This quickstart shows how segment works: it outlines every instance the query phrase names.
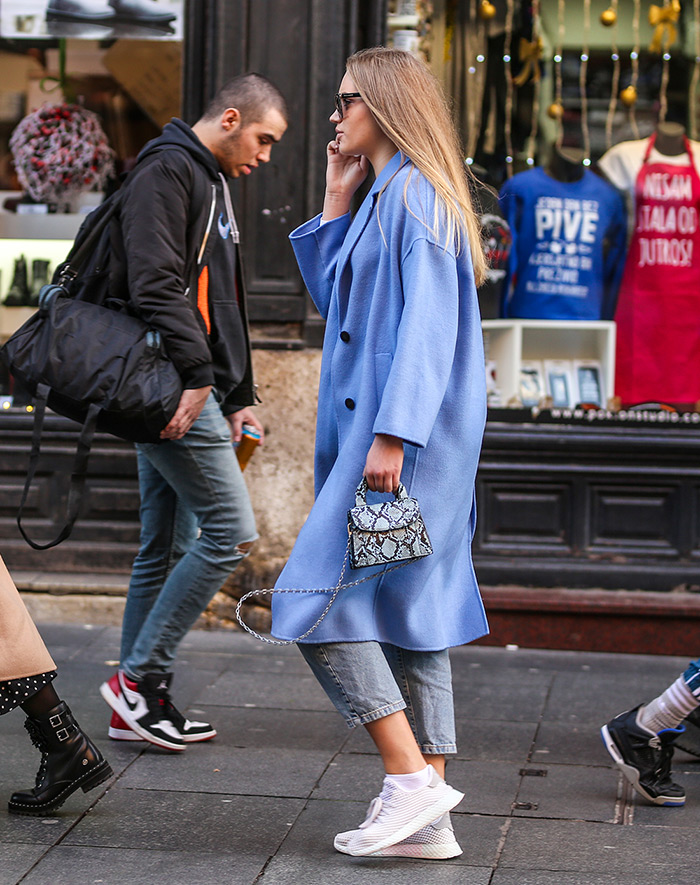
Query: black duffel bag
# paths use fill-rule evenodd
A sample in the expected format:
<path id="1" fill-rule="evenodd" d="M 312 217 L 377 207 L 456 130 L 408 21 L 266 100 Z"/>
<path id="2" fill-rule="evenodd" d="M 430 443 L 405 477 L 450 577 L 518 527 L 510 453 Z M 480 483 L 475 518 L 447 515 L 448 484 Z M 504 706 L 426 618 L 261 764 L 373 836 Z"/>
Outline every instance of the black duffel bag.
<path id="1" fill-rule="evenodd" d="M 118 207 L 119 194 L 114 195 L 85 222 L 65 263 L 56 271 L 56 282 L 41 289 L 38 311 L 10 337 L 0 351 L 11 373 L 36 399 L 30 464 L 17 518 L 21 534 L 34 549 L 49 549 L 67 538 L 77 517 L 84 488 L 87 462 L 94 433 L 100 430 L 134 442 L 160 442 L 160 433 L 175 413 L 182 391 L 181 379 L 162 346 L 160 335 L 133 312 L 127 298 L 114 298 L 109 286 L 110 225 Z M 57 538 L 41 545 L 29 539 L 21 524 L 22 513 L 37 466 L 46 406 L 57 413 L 82 423 L 69 491 L 66 522 Z M 84 299 L 87 291 L 90 298 L 102 298 L 103 303 Z"/>

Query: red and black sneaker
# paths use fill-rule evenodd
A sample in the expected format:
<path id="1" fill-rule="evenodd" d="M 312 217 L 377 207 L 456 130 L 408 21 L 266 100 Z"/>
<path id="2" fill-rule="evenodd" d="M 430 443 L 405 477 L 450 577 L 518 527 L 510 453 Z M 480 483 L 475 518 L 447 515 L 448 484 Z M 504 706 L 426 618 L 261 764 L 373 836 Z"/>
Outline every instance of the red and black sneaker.
<path id="1" fill-rule="evenodd" d="M 109 726 L 108 733 L 109 738 L 116 741 L 138 742 L 142 742 L 145 740 L 135 733 L 121 717 L 117 712 L 113 710 Z"/>
<path id="2" fill-rule="evenodd" d="M 201 742 L 210 740 L 218 734 L 211 724 L 186 718 L 174 705 L 168 698 L 167 705 L 167 716 L 179 733 L 185 743 Z M 145 739 L 140 737 L 117 712 L 113 710 L 108 732 L 109 738 L 116 741 L 140 742 Z M 116 673 L 107 684 L 114 695 L 119 691 L 118 677 Z"/>
<path id="3" fill-rule="evenodd" d="M 104 699 L 136 735 L 160 747 L 175 751 L 185 750 L 185 742 L 168 716 L 169 695 L 168 691 L 172 674 L 148 673 L 138 683 L 126 677 L 123 671 L 119 671 L 99 688 Z"/>

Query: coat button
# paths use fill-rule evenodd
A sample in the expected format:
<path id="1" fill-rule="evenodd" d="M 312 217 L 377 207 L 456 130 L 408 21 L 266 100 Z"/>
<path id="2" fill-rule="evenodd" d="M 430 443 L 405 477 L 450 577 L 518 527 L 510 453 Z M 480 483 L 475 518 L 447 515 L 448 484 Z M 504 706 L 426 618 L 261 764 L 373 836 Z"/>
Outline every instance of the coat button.
<path id="1" fill-rule="evenodd" d="M 351 398 L 346 398 L 345 403 L 346 407 L 350 410 L 354 410 L 355 406 L 355 401 Z"/>
<path id="2" fill-rule="evenodd" d="M 340 337 L 343 342 L 348 343 L 350 340 L 350 336 L 348 332 L 344 330 L 340 333 Z"/>

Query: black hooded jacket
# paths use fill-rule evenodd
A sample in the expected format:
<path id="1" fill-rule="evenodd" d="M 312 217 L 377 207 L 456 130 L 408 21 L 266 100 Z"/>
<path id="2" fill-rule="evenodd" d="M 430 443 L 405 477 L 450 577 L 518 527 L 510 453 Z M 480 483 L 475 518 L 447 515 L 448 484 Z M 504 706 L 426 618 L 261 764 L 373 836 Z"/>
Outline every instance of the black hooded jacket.
<path id="1" fill-rule="evenodd" d="M 123 188 L 120 213 L 130 296 L 144 319 L 160 331 L 167 351 L 181 377 L 185 388 L 215 386 L 225 415 L 252 404 L 255 398 L 247 323 L 245 292 L 234 217 L 228 212 L 223 188 L 229 186 L 214 156 L 201 142 L 190 127 L 176 117 L 163 128 L 162 134 L 145 146 Z"/>

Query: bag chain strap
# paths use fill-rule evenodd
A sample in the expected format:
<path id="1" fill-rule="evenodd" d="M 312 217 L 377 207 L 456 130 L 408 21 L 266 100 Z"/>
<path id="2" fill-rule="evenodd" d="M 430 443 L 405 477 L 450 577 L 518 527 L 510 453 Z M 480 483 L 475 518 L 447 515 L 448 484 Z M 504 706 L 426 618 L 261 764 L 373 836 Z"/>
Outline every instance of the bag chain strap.
<path id="1" fill-rule="evenodd" d="M 401 568 L 415 561 L 415 559 L 409 559 L 393 566 L 379 573 L 375 573 L 346 584 L 342 583 L 346 569 L 350 550 L 351 539 L 349 538 L 339 579 L 335 588 L 306 589 L 296 588 L 268 588 L 251 591 L 241 597 L 236 607 L 236 617 L 239 623 L 247 632 L 265 643 L 282 646 L 297 643 L 309 636 L 321 623 L 330 609 L 340 590 L 353 587 Z M 323 611 L 314 624 L 304 633 L 295 639 L 291 640 L 277 640 L 266 637 L 256 632 L 245 623 L 241 615 L 241 608 L 244 602 L 251 597 L 275 593 L 304 594 L 328 593 L 332 592 L 331 598 Z"/>

